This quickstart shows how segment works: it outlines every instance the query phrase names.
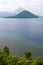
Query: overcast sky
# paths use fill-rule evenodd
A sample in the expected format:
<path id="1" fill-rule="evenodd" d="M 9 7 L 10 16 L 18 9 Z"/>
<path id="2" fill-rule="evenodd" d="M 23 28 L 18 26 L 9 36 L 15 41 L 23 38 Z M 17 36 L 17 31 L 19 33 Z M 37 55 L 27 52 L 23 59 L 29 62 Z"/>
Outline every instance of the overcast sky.
<path id="1" fill-rule="evenodd" d="M 17 8 L 22 7 L 38 15 L 43 15 L 43 0 L 0 0 L 0 11 L 3 11 L 14 12 Z"/>

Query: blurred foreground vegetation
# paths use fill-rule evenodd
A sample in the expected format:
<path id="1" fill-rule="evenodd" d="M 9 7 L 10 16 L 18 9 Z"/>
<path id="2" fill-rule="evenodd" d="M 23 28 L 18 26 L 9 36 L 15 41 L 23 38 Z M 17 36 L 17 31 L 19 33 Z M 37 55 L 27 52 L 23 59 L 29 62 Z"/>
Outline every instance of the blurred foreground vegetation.
<path id="1" fill-rule="evenodd" d="M 31 51 L 28 51 L 24 52 L 25 56 L 25 57 L 18 56 L 14 55 L 12 55 L 9 53 L 9 49 L 6 45 L 4 48 L 0 50 L 0 65 L 43 65 L 43 57 L 37 57 L 33 58 L 32 55 Z"/>

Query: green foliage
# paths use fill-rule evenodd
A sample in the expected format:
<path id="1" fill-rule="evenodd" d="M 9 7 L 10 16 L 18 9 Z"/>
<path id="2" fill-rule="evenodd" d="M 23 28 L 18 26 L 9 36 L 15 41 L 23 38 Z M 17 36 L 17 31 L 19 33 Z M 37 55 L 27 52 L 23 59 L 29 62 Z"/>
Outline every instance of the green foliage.
<path id="1" fill-rule="evenodd" d="M 39 57 L 37 60 L 37 65 L 43 65 L 43 57 Z"/>
<path id="2" fill-rule="evenodd" d="M 9 52 L 9 48 L 8 47 L 4 47 L 4 48 L 0 50 L 0 65 L 43 65 L 43 57 L 38 57 L 33 59 L 32 56 L 32 55 L 30 51 L 25 52 L 26 57 L 23 57 L 14 55 L 10 55 Z"/>
<path id="3" fill-rule="evenodd" d="M 28 58 L 32 56 L 31 51 L 27 51 L 24 53 L 26 58 Z"/>
<path id="4" fill-rule="evenodd" d="M 30 65 L 43 65 L 43 57 L 38 57 L 34 59 L 32 64 Z"/>
<path id="5" fill-rule="evenodd" d="M 32 62 L 27 60 L 22 60 L 18 61 L 19 62 L 15 65 L 31 65 Z"/>
<path id="6" fill-rule="evenodd" d="M 9 55 L 9 49 L 6 45 L 3 50 L 4 53 L 8 55 Z"/>

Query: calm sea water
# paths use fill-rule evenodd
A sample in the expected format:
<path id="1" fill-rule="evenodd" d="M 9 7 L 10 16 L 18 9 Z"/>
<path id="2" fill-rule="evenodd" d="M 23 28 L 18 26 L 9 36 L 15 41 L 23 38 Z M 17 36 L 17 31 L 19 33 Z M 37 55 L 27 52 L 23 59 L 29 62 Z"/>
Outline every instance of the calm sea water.
<path id="1" fill-rule="evenodd" d="M 34 57 L 35 56 L 43 55 L 43 18 L 38 18 L 34 19 L 36 18 L 32 19 L 1 19 L 0 17 L 0 48 L 4 48 L 2 47 L 7 46 L 10 48 L 10 52 L 13 54 L 19 55 L 23 56 L 23 52 L 27 50 L 31 50 Z"/>

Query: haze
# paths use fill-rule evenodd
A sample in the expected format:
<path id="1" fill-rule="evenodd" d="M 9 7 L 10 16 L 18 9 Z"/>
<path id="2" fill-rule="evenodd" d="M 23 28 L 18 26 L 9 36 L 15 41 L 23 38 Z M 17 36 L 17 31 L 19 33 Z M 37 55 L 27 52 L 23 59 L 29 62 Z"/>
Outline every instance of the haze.
<path id="1" fill-rule="evenodd" d="M 10 12 L 14 12 L 17 8 L 22 7 L 29 11 L 41 16 L 43 16 L 43 0 L 0 0 L 0 12 L 5 11 Z"/>

